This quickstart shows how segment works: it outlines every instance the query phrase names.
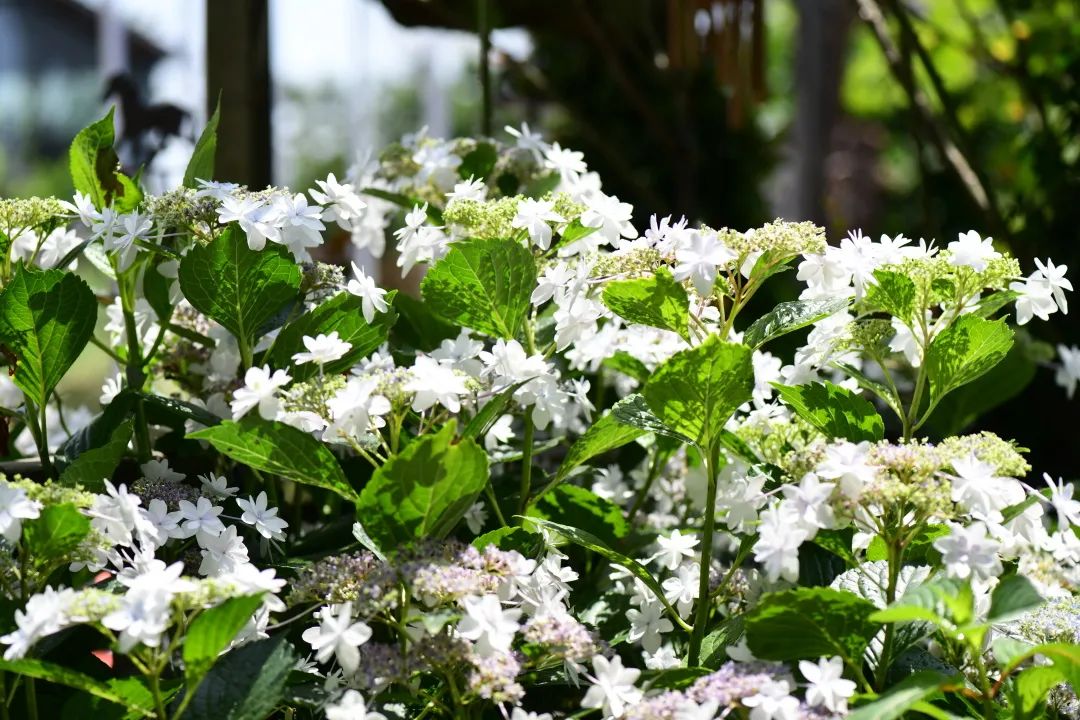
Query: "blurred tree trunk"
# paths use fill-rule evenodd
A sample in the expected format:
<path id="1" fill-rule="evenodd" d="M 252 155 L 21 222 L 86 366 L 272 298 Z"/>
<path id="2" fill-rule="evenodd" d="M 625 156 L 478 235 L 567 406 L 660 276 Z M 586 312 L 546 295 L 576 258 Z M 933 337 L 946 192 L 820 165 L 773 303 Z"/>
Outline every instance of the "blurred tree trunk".
<path id="1" fill-rule="evenodd" d="M 792 195 L 784 205 L 784 216 L 792 219 L 809 220 L 824 225 L 827 219 L 825 208 L 826 161 L 830 151 L 830 138 L 840 110 L 839 93 L 853 12 L 852 4 L 847 0 L 797 0 L 799 19 L 795 65 L 796 108 L 794 114 L 792 133 L 794 148 L 794 178 Z"/>
<path id="2" fill-rule="evenodd" d="M 261 189 L 272 183 L 271 146 L 271 91 L 268 31 L 268 8 L 266 0 L 207 0 L 206 5 L 206 44 L 208 116 L 212 113 L 220 95 L 222 105 L 218 133 L 215 179 L 241 183 L 253 189 Z"/>

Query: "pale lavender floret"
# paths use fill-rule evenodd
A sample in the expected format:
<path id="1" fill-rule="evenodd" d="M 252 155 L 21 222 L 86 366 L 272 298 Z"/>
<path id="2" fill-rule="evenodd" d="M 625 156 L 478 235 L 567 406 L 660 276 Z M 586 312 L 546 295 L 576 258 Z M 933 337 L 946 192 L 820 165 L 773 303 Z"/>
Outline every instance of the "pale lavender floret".
<path id="1" fill-rule="evenodd" d="M 472 657 L 470 661 L 475 669 L 469 674 L 468 685 L 469 690 L 482 698 L 492 700 L 497 703 L 509 702 L 517 704 L 524 695 L 524 688 L 515 680 L 521 669 L 521 663 L 514 653 L 496 653 L 488 657 Z"/>
<path id="2" fill-rule="evenodd" d="M 583 662 L 598 653 L 599 645 L 586 627 L 569 615 L 546 615 L 529 619 L 523 629 L 523 637 L 528 642 L 546 646 L 549 651 L 563 658 L 577 662 Z"/>

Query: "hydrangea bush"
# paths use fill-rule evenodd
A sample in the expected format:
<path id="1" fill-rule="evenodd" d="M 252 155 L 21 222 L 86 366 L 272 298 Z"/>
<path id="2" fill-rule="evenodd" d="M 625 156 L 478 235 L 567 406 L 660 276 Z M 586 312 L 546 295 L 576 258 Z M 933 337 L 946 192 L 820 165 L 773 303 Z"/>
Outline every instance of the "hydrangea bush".
<path id="1" fill-rule="evenodd" d="M 508 141 L 408 137 L 339 180 L 332 174 L 305 193 L 212 181 L 215 120 L 202 135 L 181 188 L 152 197 L 116 168 L 111 114 L 80 133 L 70 149 L 75 198 L 0 201 L 0 335 L 8 372 L 0 384 L 11 458 L 0 486 L 1 717 L 386 720 L 394 718 L 625 718 L 655 720 L 932 717 L 1025 718 L 1080 715 L 1080 506 L 1071 483 L 1037 474 L 1014 442 L 966 427 L 1025 383 L 1012 365 L 1018 355 L 1052 365 L 1070 397 L 1080 376 L 1080 349 L 1051 349 L 1014 327 L 1067 309 L 1065 268 L 1039 260 L 1032 271 L 973 231 L 944 244 L 854 233 L 833 246 L 813 224 L 777 221 L 748 231 L 702 227 L 668 217 L 635 224 L 630 206 L 605 193 L 582 157 L 521 127 Z M 391 237 L 403 272 L 426 265 L 420 299 L 382 289 L 358 263 L 347 269 L 313 261 L 311 253 L 333 232 L 378 258 Z M 91 342 L 115 362 L 96 415 L 70 406 L 56 388 Z M 802 289 L 798 299 L 760 308 L 762 285 L 791 269 Z"/>

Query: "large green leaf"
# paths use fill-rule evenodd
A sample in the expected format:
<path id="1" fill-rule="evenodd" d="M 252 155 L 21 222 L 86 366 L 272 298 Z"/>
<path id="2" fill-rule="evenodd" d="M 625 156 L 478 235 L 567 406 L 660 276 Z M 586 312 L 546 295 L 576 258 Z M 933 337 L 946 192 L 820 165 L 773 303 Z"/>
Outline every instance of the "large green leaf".
<path id="1" fill-rule="evenodd" d="M 851 302 L 845 298 L 782 302 L 771 311 L 754 322 L 744 332 L 743 341 L 748 347 L 757 348 L 775 338 L 802 328 L 845 309 Z"/>
<path id="2" fill-rule="evenodd" d="M 1030 581 L 1021 575 L 1011 575 L 1001 579 L 994 589 L 991 596 L 991 605 L 987 615 L 987 623 L 1003 623 L 1015 619 L 1042 604 L 1045 601 Z"/>
<path id="3" fill-rule="evenodd" d="M 540 529 L 554 533 L 577 545 L 600 555 L 609 561 L 625 568 L 645 585 L 664 606 L 676 624 L 687 630 L 686 624 L 668 601 L 660 584 L 643 565 L 611 548 L 594 535 L 584 530 L 552 521 L 534 517 L 523 518 L 527 528 L 529 523 Z"/>
<path id="4" fill-rule="evenodd" d="M 134 704 L 132 694 L 113 687 L 90 676 L 54 663 L 28 658 L 17 660 L 0 660 L 0 671 L 4 671 L 69 687 L 127 708 L 141 717 L 148 717 L 153 715 L 152 705 L 143 706 Z"/>
<path id="5" fill-rule="evenodd" d="M 295 666 L 297 655 L 282 634 L 243 645 L 229 652 L 215 664 L 199 685 L 183 716 L 183 720 L 264 720 L 271 715 L 283 696 L 288 678 Z"/>
<path id="6" fill-rule="evenodd" d="M 867 288 L 865 302 L 869 305 L 884 311 L 906 322 L 910 321 L 914 313 L 914 303 L 916 291 L 914 282 L 904 274 L 896 271 L 878 270 L 873 273 L 876 282 Z"/>
<path id="7" fill-rule="evenodd" d="M 405 349 L 411 348 L 425 352 L 430 352 L 438 348 L 443 340 L 455 338 L 459 333 L 461 328 L 444 320 L 433 312 L 429 304 L 403 293 L 396 293 L 393 302 L 393 307 L 399 315 L 399 319 L 392 328 L 391 337 L 391 345 Z"/>
<path id="8" fill-rule="evenodd" d="M 726 343 L 713 334 L 699 346 L 675 354 L 657 369 L 644 387 L 643 394 L 650 408 L 664 425 L 691 438 L 701 446 L 709 446 L 719 437 L 732 413 L 742 404 L 751 400 L 754 380 L 750 349 L 744 345 Z"/>
<path id="9" fill-rule="evenodd" d="M 386 341 L 390 330 L 397 318 L 397 313 L 390 307 L 386 313 L 377 313 L 371 324 L 366 323 L 361 310 L 362 298 L 342 292 L 284 326 L 263 361 L 276 368 L 291 366 L 293 354 L 304 351 L 303 337 L 336 332 L 342 340 L 351 344 L 350 350 L 340 359 L 326 364 L 322 370 L 329 375 L 344 372 L 361 359 L 369 355 Z M 318 366 L 313 363 L 294 366 L 289 373 L 295 380 L 301 381 L 318 373 Z M 387 295 L 387 301 L 392 304 L 396 290 Z"/>
<path id="10" fill-rule="evenodd" d="M 929 376 L 931 399 L 935 402 L 951 391 L 976 379 L 987 372 L 1005 358 L 1013 342 L 1013 333 L 1002 318 L 993 322 L 973 315 L 963 315 L 936 337 L 931 343 L 927 353 L 925 369 Z"/>
<path id="11" fill-rule="evenodd" d="M 91 492 L 103 492 L 105 480 L 111 480 L 112 476 L 124 455 L 133 433 L 133 426 L 130 420 L 118 426 L 104 445 L 89 449 L 82 453 L 69 465 L 61 473 L 59 480 L 62 485 L 71 486 L 79 485 Z"/>
<path id="12" fill-rule="evenodd" d="M 249 415 L 238 422 L 226 421 L 188 435 L 190 439 L 206 440 L 221 453 L 240 463 L 256 469 L 274 474 L 295 482 L 328 489 L 350 500 L 355 500 L 359 495 L 348 482 L 337 460 L 328 448 L 309 434 L 281 422 L 264 420 Z"/>
<path id="13" fill-rule="evenodd" d="M 922 671 L 909 676 L 886 692 L 873 702 L 857 707 L 846 716 L 850 720 L 895 720 L 901 717 L 914 706 L 935 694 L 953 679 L 934 671 Z"/>
<path id="14" fill-rule="evenodd" d="M 455 527 L 486 485 L 489 473 L 487 453 L 470 438 L 463 438 L 455 442 L 456 423 L 452 421 L 436 432 L 417 438 L 375 471 L 356 503 L 358 520 L 382 549 L 415 539 L 444 537 Z"/>
<path id="15" fill-rule="evenodd" d="M 261 595 L 245 595 L 231 598 L 222 604 L 200 613 L 189 626 L 184 640 L 183 649 L 184 672 L 188 682 L 199 679 L 207 673 L 221 654 L 251 619 L 256 610 L 262 605 Z"/>
<path id="16" fill-rule="evenodd" d="M 608 451 L 626 444 L 646 433 L 643 429 L 624 423 L 611 411 L 596 420 L 583 435 L 581 435 L 570 449 L 557 471 L 549 487 L 559 484 L 575 469 L 589 460 Z"/>
<path id="17" fill-rule="evenodd" d="M 549 492 L 534 505 L 529 515 L 558 522 L 587 531 L 608 545 L 612 545 L 626 537 L 630 529 L 620 508 L 613 503 L 584 488 L 572 485 L 564 484 Z"/>
<path id="18" fill-rule="evenodd" d="M 42 510 L 38 518 L 26 521 L 23 530 L 23 541 L 27 549 L 27 556 L 35 567 L 47 574 L 55 567 L 68 562 L 72 553 L 76 550 L 90 532 L 90 521 L 72 502 L 45 506 Z"/>
<path id="19" fill-rule="evenodd" d="M 629 322 L 656 327 L 676 332 L 685 339 L 689 339 L 688 323 L 689 311 L 689 301 L 685 289 L 677 282 L 666 268 L 659 268 L 653 276 L 635 279 L 611 281 L 604 288 L 602 295 L 604 304 L 613 312 Z"/>
<path id="20" fill-rule="evenodd" d="M 261 252 L 249 249 L 244 232 L 234 223 L 210 243 L 193 247 L 180 263 L 179 280 L 184 295 L 195 308 L 217 321 L 243 342 L 252 345 L 259 335 L 260 328 L 285 306 L 297 299 L 301 282 L 301 270 L 282 246 L 270 243 Z"/>
<path id="21" fill-rule="evenodd" d="M 644 397 L 640 394 L 635 393 L 627 396 L 612 406 L 609 414 L 620 422 L 638 429 L 671 438 L 680 442 L 694 444 L 696 440 L 667 426 L 649 407 Z"/>
<path id="22" fill-rule="evenodd" d="M 143 196 L 136 183 L 119 171 L 119 159 L 113 147 L 114 139 L 114 127 L 113 122 L 114 108 L 110 108 L 106 116 L 81 130 L 74 139 L 69 150 L 69 167 L 74 189 L 87 195 L 98 210 L 111 206 L 118 212 L 127 212 L 137 207 Z"/>
<path id="23" fill-rule="evenodd" d="M 515 241 L 506 239 L 469 239 L 452 244 L 450 251 L 429 270 L 421 285 L 423 297 L 433 310 L 448 320 L 491 336 L 511 339 L 517 335 L 530 307 L 530 297 L 536 283 L 536 269 L 532 255 L 525 247 Z"/>
<path id="24" fill-rule="evenodd" d="M 217 129 L 220 117 L 221 100 L 220 93 L 213 113 L 208 121 L 197 142 L 184 174 L 183 183 L 184 187 L 193 188 L 197 186 L 196 180 L 200 179 L 209 181 L 213 180 L 217 142 Z"/>
<path id="25" fill-rule="evenodd" d="M 760 659 L 785 661 L 839 655 L 849 664 L 862 662 L 863 654 L 870 640 L 881 627 L 870 619 L 877 609 L 872 603 L 850 592 L 823 587 L 797 589 L 767 594 L 744 617 L 749 649 Z"/>
<path id="26" fill-rule="evenodd" d="M 92 336 L 97 316 L 97 302 L 93 292 L 81 278 L 62 270 L 28 270 L 20 264 L 9 283 L 0 294 L 0 339 L 18 358 L 13 382 L 37 405 L 43 405 L 57 384 L 79 356 Z"/>
<path id="27" fill-rule="evenodd" d="M 827 381 L 790 386 L 773 383 L 784 403 L 791 407 L 801 418 L 831 438 L 849 440 L 853 442 L 882 440 L 884 433 L 884 422 L 871 403 L 865 399 L 844 388 Z"/>

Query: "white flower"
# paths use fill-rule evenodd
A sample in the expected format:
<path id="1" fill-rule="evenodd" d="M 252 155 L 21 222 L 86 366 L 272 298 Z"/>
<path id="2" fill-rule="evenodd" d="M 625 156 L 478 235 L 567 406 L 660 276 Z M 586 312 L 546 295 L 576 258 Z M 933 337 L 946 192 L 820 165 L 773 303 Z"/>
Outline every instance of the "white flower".
<path id="1" fill-rule="evenodd" d="M 368 641 L 372 634 L 370 627 L 363 622 L 352 622 L 352 605 L 350 601 L 339 606 L 339 611 L 336 616 L 328 606 L 320 611 L 320 626 L 309 628 L 302 633 L 302 639 L 313 647 L 316 653 L 316 660 L 321 663 L 326 663 L 332 656 L 336 658 L 345 674 L 349 675 L 356 671 L 360 659 L 359 647 Z"/>
<path id="2" fill-rule="evenodd" d="M 759 689 L 756 695 L 744 698 L 741 701 L 744 706 L 751 708 L 749 716 L 750 720 L 798 720 L 801 716 L 799 700 L 789 694 L 789 687 L 787 681 L 778 681 Z"/>
<path id="3" fill-rule="evenodd" d="M 671 645 L 665 645 L 653 653 L 643 652 L 643 656 L 646 668 L 652 670 L 664 670 L 681 666 L 681 662 Z"/>
<path id="4" fill-rule="evenodd" d="M 279 229 L 277 241 L 289 249 L 297 262 L 311 262 L 311 256 L 307 248 L 318 247 L 324 242 L 321 233 L 325 228 L 321 218 L 323 211 L 319 206 L 309 206 L 306 197 L 300 192 L 291 197 L 282 196 L 275 199 L 276 223 Z"/>
<path id="5" fill-rule="evenodd" d="M 1067 314 L 1068 310 L 1067 300 L 1064 291 L 1072 291 L 1073 287 L 1070 281 L 1066 278 L 1067 266 L 1063 265 L 1057 266 L 1048 258 L 1045 264 L 1035 257 L 1035 263 L 1038 269 L 1034 275 L 1039 276 L 1051 290 L 1055 301 L 1062 314 Z"/>
<path id="6" fill-rule="evenodd" d="M 689 241 L 675 252 L 677 263 L 673 273 L 675 279 L 681 281 L 691 279 L 700 296 L 708 296 L 711 292 L 716 280 L 718 268 L 735 259 L 735 253 L 720 241 L 716 234 L 694 230 L 689 233 Z"/>
<path id="7" fill-rule="evenodd" d="M 80 191 L 76 191 L 74 197 L 74 203 L 60 200 L 60 204 L 67 210 L 77 215 L 80 221 L 85 227 L 90 228 L 95 222 L 101 218 L 101 214 L 95 207 L 91 198 Z"/>
<path id="8" fill-rule="evenodd" d="M 180 500 L 178 509 L 183 520 L 181 527 L 186 538 L 198 534 L 216 536 L 225 530 L 225 526 L 218 517 L 223 511 L 223 507 L 214 505 L 210 500 L 200 496 L 195 504 L 187 500 Z"/>
<path id="9" fill-rule="evenodd" d="M 951 477 L 952 483 L 951 499 L 979 519 L 1002 522 L 1000 510 L 1023 501 L 1024 497 L 1023 485 L 1011 478 L 996 476 L 994 465 L 981 461 L 973 451 L 965 457 L 954 460 L 952 465 L 956 475 Z"/>
<path id="10" fill-rule="evenodd" d="M 39 517 L 42 506 L 40 502 L 29 499 L 24 489 L 0 481 L 0 531 L 9 544 L 16 545 L 21 535 L 22 521 L 28 519 L 34 519 Z"/>
<path id="11" fill-rule="evenodd" d="M 844 666 L 841 657 L 821 658 L 816 664 L 805 660 L 799 662 L 799 670 L 809 683 L 805 695 L 807 703 L 812 706 L 823 706 L 831 712 L 843 714 L 847 708 L 847 701 L 855 692 L 857 683 L 842 678 Z"/>
<path id="12" fill-rule="evenodd" d="M 209 577 L 231 576 L 249 563 L 248 550 L 242 539 L 238 534 L 236 526 L 231 525 L 224 531 L 214 537 L 203 533 L 198 534 L 197 539 L 201 549 L 202 561 L 199 568 L 199 573 Z"/>
<path id="13" fill-rule="evenodd" d="M 1061 364 L 1056 371 L 1055 382 L 1066 390 L 1067 398 L 1072 399 L 1078 382 L 1080 382 L 1080 347 L 1075 346 L 1068 347 L 1060 343 L 1057 348 Z"/>
<path id="14" fill-rule="evenodd" d="M 362 313 L 367 323 L 372 323 L 376 311 L 383 313 L 387 312 L 388 305 L 385 299 L 386 290 L 378 287 L 374 279 L 366 275 L 362 269 L 353 261 L 352 268 L 355 278 L 348 281 L 346 288 L 347 292 L 362 299 Z"/>
<path id="15" fill-rule="evenodd" d="M 1051 493 L 1048 503 L 1053 507 L 1060 526 L 1067 524 L 1073 526 L 1080 526 L 1080 501 L 1074 500 L 1074 484 L 1065 482 L 1061 477 L 1056 482 L 1049 474 L 1044 473 L 1043 478 Z M 1041 492 L 1033 491 L 1033 495 L 1040 500 L 1047 501 Z"/>
<path id="16" fill-rule="evenodd" d="M 447 201 L 456 200 L 467 200 L 482 201 L 486 199 L 487 193 L 487 187 L 483 180 L 471 176 L 466 180 L 455 184 L 453 190 L 447 194 Z"/>
<path id="17" fill-rule="evenodd" d="M 258 533 L 266 538 L 281 541 L 285 536 L 283 531 L 288 527 L 288 523 L 277 516 L 279 509 L 275 508 L 267 509 L 267 496 L 265 491 L 261 491 L 257 497 L 253 499 L 249 496 L 248 500 L 236 499 L 237 504 L 243 512 L 241 516 L 241 522 L 254 526 Z"/>
<path id="18" fill-rule="evenodd" d="M 119 369 L 105 379 L 102 385 L 99 400 L 100 404 L 104 407 L 111 403 L 120 392 L 123 386 L 123 381 Z"/>
<path id="19" fill-rule="evenodd" d="M 662 584 L 665 596 L 669 603 L 674 604 L 681 617 L 687 617 L 699 592 L 700 570 L 698 563 L 682 564 L 674 576 L 665 579 Z"/>
<path id="20" fill-rule="evenodd" d="M 156 648 L 171 620 L 171 603 L 174 594 L 190 585 L 179 577 L 184 565 L 179 562 L 167 567 L 159 561 L 154 561 L 145 573 L 134 577 L 119 578 L 128 588 L 118 608 L 101 619 L 101 623 L 106 627 L 121 633 L 118 639 L 118 649 L 124 653 L 130 651 L 137 643 Z"/>
<path id="21" fill-rule="evenodd" d="M 352 184 L 348 183 L 338 183 L 334 174 L 330 173 L 325 181 L 315 181 L 321 190 L 310 189 L 309 194 L 318 204 L 323 206 L 321 220 L 336 222 L 343 230 L 351 232 L 361 219 L 366 205 L 360 198 Z"/>
<path id="22" fill-rule="evenodd" d="M 598 229 L 595 235 L 603 238 L 609 244 L 613 245 L 621 238 L 633 239 L 638 235 L 631 222 L 633 207 L 628 203 L 620 201 L 617 197 L 606 195 L 600 191 L 585 198 L 586 210 L 582 213 L 580 221 L 583 226 Z M 589 241 L 588 245 L 595 245 L 596 241 L 587 236 L 581 239 Z"/>
<path id="23" fill-rule="evenodd" d="M 485 435 L 484 440 L 485 449 L 491 451 L 502 445 L 508 443 L 514 436 L 512 425 L 513 421 L 513 416 L 509 414 L 504 414 L 498 418 Z"/>
<path id="24" fill-rule="evenodd" d="M 140 465 L 143 474 L 146 479 L 154 481 L 160 481 L 168 483 L 176 483 L 186 478 L 184 474 L 171 469 L 167 459 L 160 460 L 152 459 Z"/>
<path id="25" fill-rule="evenodd" d="M 463 518 L 471 533 L 479 534 L 488 518 L 488 514 L 483 503 L 478 501 L 471 506 L 466 512 Z"/>
<path id="26" fill-rule="evenodd" d="M 935 541 L 933 545 L 942 555 L 942 560 L 948 576 L 959 579 L 976 578 L 985 580 L 1001 575 L 1002 565 L 997 554 L 1000 547 L 999 543 L 989 536 L 986 525 L 980 521 L 967 526 L 949 522 L 950 534 Z"/>
<path id="27" fill-rule="evenodd" d="M 314 337 L 304 335 L 302 339 L 303 344 L 307 348 L 307 352 L 296 353 L 291 357 L 296 364 L 316 363 L 322 365 L 338 360 L 345 356 L 352 347 L 351 343 L 342 340 L 336 330 L 328 334 L 321 333 Z"/>
<path id="28" fill-rule="evenodd" d="M 948 262 L 954 266 L 968 266 L 980 272 L 985 270 L 990 260 L 1000 258 L 1001 254 L 993 249 L 992 238 L 982 239 L 976 231 L 972 230 L 965 233 L 960 233 L 957 241 L 948 243 L 947 250 L 952 254 Z"/>
<path id="29" fill-rule="evenodd" d="M 516 214 L 511 222 L 511 227 L 525 229 L 528 233 L 531 242 L 541 249 L 546 251 L 550 246 L 552 235 L 551 223 L 563 223 L 567 220 L 553 210 L 553 201 L 524 198 L 519 202 Z"/>
<path id="30" fill-rule="evenodd" d="M 381 713 L 367 710 L 367 705 L 361 693 L 356 690 L 348 689 L 337 703 L 325 706 L 326 720 L 386 720 L 386 716 Z"/>
<path id="31" fill-rule="evenodd" d="M 74 592 L 70 589 L 55 590 L 47 585 L 43 591 L 31 596 L 27 601 L 25 608 L 15 610 L 14 615 L 16 630 L 0 638 L 0 642 L 9 646 L 4 653 L 4 660 L 15 660 L 24 657 L 33 644 L 41 638 L 59 631 L 67 622 L 67 608 Z"/>
<path id="32" fill-rule="evenodd" d="M 758 529 L 758 539 L 753 548 L 755 560 L 763 565 L 770 582 L 775 582 L 780 578 L 793 582 L 797 580 L 799 571 L 798 548 L 808 538 L 808 533 L 788 512 L 784 512 L 783 504 L 771 506 L 761 513 L 760 522 Z"/>
<path id="33" fill-rule="evenodd" d="M 223 476 L 217 476 L 212 473 L 209 475 L 199 475 L 198 478 L 203 488 L 214 496 L 224 498 L 235 496 L 238 491 L 238 487 L 229 487 L 227 478 Z"/>
<path id="34" fill-rule="evenodd" d="M 1051 287 L 1043 280 L 1034 274 L 1022 282 L 1016 281 L 1010 283 L 1009 289 L 1017 293 L 1016 303 L 1017 325 L 1023 325 L 1029 322 L 1034 317 L 1038 317 L 1042 320 L 1048 320 L 1050 315 L 1058 309 Z"/>
<path id="35" fill-rule="evenodd" d="M 523 612 L 518 608 L 504 609 L 497 595 L 485 595 L 483 596 L 467 596 L 461 601 L 466 614 L 459 622 L 456 629 L 460 636 L 474 642 L 474 651 L 481 657 L 489 657 L 496 652 L 508 652 L 519 626 L 518 620 Z"/>
<path id="36" fill-rule="evenodd" d="M 833 508 L 828 504 L 836 483 L 821 483 L 816 473 L 807 473 L 798 485 L 788 484 L 781 487 L 785 497 L 784 504 L 799 525 L 811 536 L 819 529 L 835 527 Z"/>
<path id="37" fill-rule="evenodd" d="M 382 427 L 386 422 L 380 417 L 391 411 L 391 405 L 385 396 L 373 394 L 378 385 L 378 380 L 371 378 L 351 377 L 341 391 L 327 401 L 327 408 L 330 412 L 333 423 L 324 434 L 324 439 L 331 441 L 343 435 L 356 438 L 362 437 L 372 428 Z"/>
<path id="38" fill-rule="evenodd" d="M 460 412 L 460 396 L 468 394 L 465 378 L 432 358 L 419 355 L 410 371 L 409 379 L 404 386 L 404 390 L 416 393 L 411 408 L 416 412 L 423 412 L 437 403 L 442 405 L 452 413 Z"/>
<path id="39" fill-rule="evenodd" d="M 582 708 L 602 708 L 605 716 L 622 717 L 626 709 L 641 701 L 644 693 L 633 685 L 640 675 L 641 671 L 633 668 L 624 668 L 620 656 L 615 656 L 610 660 L 600 655 L 595 655 L 592 660 L 594 675 L 587 676 L 592 684 L 581 703 Z"/>
<path id="40" fill-rule="evenodd" d="M 219 202 L 222 202 L 233 193 L 241 187 L 237 183 L 215 181 L 197 178 L 196 183 L 199 187 L 195 194 L 196 198 L 210 197 Z"/>
<path id="41" fill-rule="evenodd" d="M 815 469 L 816 474 L 823 478 L 838 481 L 842 493 L 850 499 L 857 499 L 864 485 L 876 477 L 878 470 L 867 462 L 870 445 L 865 441 L 856 444 L 845 441 L 827 446 L 824 460 Z"/>
<path id="42" fill-rule="evenodd" d="M 513 128 L 512 126 L 505 126 L 504 130 L 509 134 L 515 138 L 515 143 L 516 147 L 531 153 L 537 161 L 542 160 L 547 149 L 547 145 L 544 141 L 542 135 L 531 130 L 528 124 L 523 122 L 520 129 Z"/>
<path id="43" fill-rule="evenodd" d="M 661 634 L 670 632 L 674 629 L 674 625 L 665 615 L 665 608 L 658 602 L 651 602 L 645 601 L 638 609 L 632 608 L 625 613 L 631 624 L 627 637 L 632 642 L 639 642 L 644 650 L 648 652 L 654 652 L 658 650 L 662 642 Z"/>
<path id="44" fill-rule="evenodd" d="M 675 529 L 668 537 L 659 536 L 656 541 L 661 550 L 651 559 L 658 560 L 660 567 L 670 570 L 674 570 L 679 567 L 684 558 L 693 559 L 696 555 L 694 550 L 700 542 L 693 533 L 683 535 L 679 529 Z"/>
<path id="45" fill-rule="evenodd" d="M 231 405 L 234 420 L 238 420 L 258 405 L 260 417 L 267 420 L 274 420 L 280 409 L 280 401 L 276 395 L 278 390 L 289 383 L 292 379 L 284 370 L 271 371 L 268 365 L 261 367 L 250 367 L 245 374 L 245 386 L 236 390 Z"/>
<path id="46" fill-rule="evenodd" d="M 218 211 L 219 221 L 223 224 L 236 222 L 245 234 L 249 250 L 262 251 L 268 239 L 277 243 L 280 233 L 274 225 L 276 212 L 263 201 L 252 197 L 241 198 L 232 195 L 224 197 Z"/>
<path id="47" fill-rule="evenodd" d="M 583 153 L 563 148 L 557 142 L 544 149 L 545 166 L 559 173 L 564 180 L 572 182 L 587 171 Z"/>
<path id="48" fill-rule="evenodd" d="M 159 498 L 150 499 L 147 509 L 140 508 L 140 513 L 145 520 L 157 530 L 153 538 L 155 545 L 161 546 L 170 538 L 179 538 L 184 536 L 184 532 L 180 530 L 178 524 L 182 516 L 179 512 L 169 512 L 167 504 Z"/>

